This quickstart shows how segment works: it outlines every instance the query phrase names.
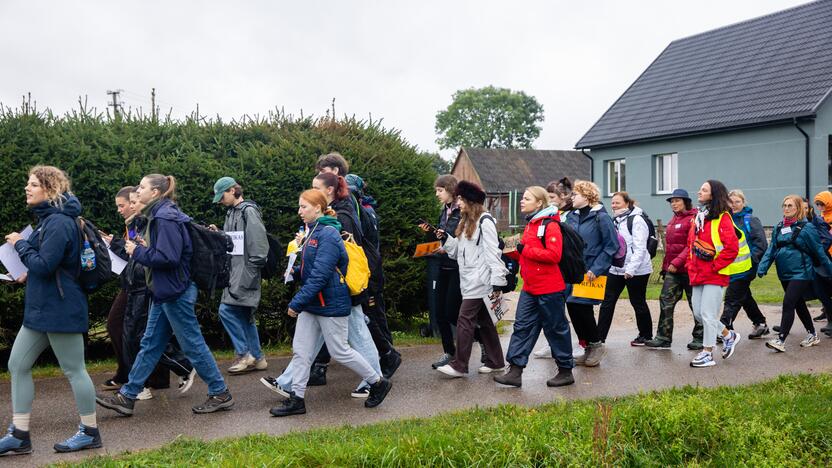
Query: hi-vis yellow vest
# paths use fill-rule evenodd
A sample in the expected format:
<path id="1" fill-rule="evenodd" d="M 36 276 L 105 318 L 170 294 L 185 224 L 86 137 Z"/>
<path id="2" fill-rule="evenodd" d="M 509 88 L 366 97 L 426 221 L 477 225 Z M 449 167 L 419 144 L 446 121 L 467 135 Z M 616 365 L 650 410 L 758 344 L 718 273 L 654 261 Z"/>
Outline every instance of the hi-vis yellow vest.
<path id="1" fill-rule="evenodd" d="M 731 264 L 719 271 L 720 274 L 731 276 L 749 271 L 752 267 L 751 254 L 744 231 L 736 227 L 731 217 L 732 224 L 738 236 L 739 244 L 738 255 Z M 715 259 L 724 248 L 719 235 L 719 227 L 722 219 L 727 213 L 723 212 L 718 219 L 711 222 L 711 236 L 716 252 Z"/>

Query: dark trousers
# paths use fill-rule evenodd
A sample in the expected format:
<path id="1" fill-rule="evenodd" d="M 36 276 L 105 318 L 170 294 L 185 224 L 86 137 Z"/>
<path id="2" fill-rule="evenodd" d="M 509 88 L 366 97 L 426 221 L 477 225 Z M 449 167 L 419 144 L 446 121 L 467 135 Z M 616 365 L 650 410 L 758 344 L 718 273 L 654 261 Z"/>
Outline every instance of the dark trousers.
<path id="1" fill-rule="evenodd" d="M 628 291 L 630 303 L 634 309 L 639 335 L 646 339 L 652 339 L 652 320 L 646 298 L 646 289 L 650 275 L 638 275 L 627 279 L 622 275 L 608 274 L 604 300 L 599 311 L 598 326 L 601 342 L 606 340 L 614 315 L 616 303 L 625 287 Z"/>
<path id="2" fill-rule="evenodd" d="M 656 338 L 668 342 L 672 342 L 672 337 L 674 325 L 674 314 L 676 305 L 685 295 L 691 311 L 693 311 L 691 299 L 692 297 L 692 288 L 689 282 L 689 278 L 687 274 L 678 274 L 667 272 L 665 275 L 662 289 L 660 295 L 660 315 L 656 334 Z M 693 341 L 701 344 L 703 337 L 703 325 L 694 317 L 695 324 L 692 333 Z"/>
<path id="3" fill-rule="evenodd" d="M 460 287 L 460 278 L 458 269 L 440 269 L 437 282 L 436 313 L 436 317 L 444 352 L 450 355 L 455 355 L 455 348 L 453 330 L 452 326 L 457 326 L 457 319 L 462 299 Z"/>
<path id="4" fill-rule="evenodd" d="M 587 343 L 596 343 L 600 342 L 598 328 L 595 319 L 593 305 L 590 304 L 567 302 L 567 308 L 571 322 L 580 341 Z"/>
<path id="5" fill-rule="evenodd" d="M 754 278 L 754 274 L 750 274 L 743 278 L 733 279 L 730 283 L 725 292 L 723 312 L 721 321 L 728 329 L 733 330 L 733 324 L 737 317 L 740 309 L 744 309 L 748 317 L 754 325 L 765 324 L 766 319 L 752 295 L 750 288 L 751 283 Z"/>
<path id="6" fill-rule="evenodd" d="M 813 282 L 805 280 L 793 280 L 789 281 L 780 281 L 785 292 L 783 302 L 782 313 L 779 336 L 784 342 L 789 333 L 794 322 L 795 312 L 809 333 L 815 333 L 815 330 L 812 318 L 805 301 L 804 295 L 811 286 Z"/>
<path id="7" fill-rule="evenodd" d="M 438 288 L 440 264 L 441 259 L 433 257 L 427 257 L 426 262 L 426 284 L 425 282 L 427 302 L 429 313 L 429 322 L 428 327 L 432 336 L 436 336 L 440 334 L 437 315 Z"/>
<path id="8" fill-rule="evenodd" d="M 550 347 L 558 368 L 565 368 L 569 369 L 574 367 L 570 329 L 565 313 L 565 296 L 563 292 L 538 295 L 533 295 L 521 290 L 517 307 L 515 322 L 508 349 L 506 359 L 509 363 L 521 367 L 526 367 L 530 355 L 542 329 Z"/>
<path id="9" fill-rule="evenodd" d="M 828 320 L 832 320 L 832 294 L 832 278 L 823 276 L 816 274 L 812 284 L 816 295 L 822 304 Z"/>
<path id="10" fill-rule="evenodd" d="M 125 290 L 120 289 L 112 304 L 107 317 L 106 329 L 111 341 L 114 351 L 117 363 L 117 368 L 116 373 L 112 380 L 118 383 L 127 383 L 130 367 L 125 361 L 123 351 L 123 323 L 124 315 L 127 304 L 127 294 Z"/>
<path id="11" fill-rule="evenodd" d="M 475 327 L 479 324 L 481 342 L 483 346 L 485 355 L 484 364 L 491 368 L 501 368 L 505 366 L 504 356 L 495 325 L 492 321 L 490 315 L 486 309 L 483 299 L 463 299 L 461 304 L 457 321 L 457 345 L 455 355 L 449 365 L 459 372 L 467 373 L 474 339 Z"/>

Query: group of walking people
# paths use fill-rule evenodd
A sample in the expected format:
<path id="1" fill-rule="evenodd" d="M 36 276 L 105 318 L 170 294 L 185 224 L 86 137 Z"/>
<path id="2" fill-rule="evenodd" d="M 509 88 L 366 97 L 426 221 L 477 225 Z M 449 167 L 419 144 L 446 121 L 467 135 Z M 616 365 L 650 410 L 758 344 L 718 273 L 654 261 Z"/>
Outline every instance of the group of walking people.
<path id="1" fill-rule="evenodd" d="M 123 232 L 112 234 L 97 231 L 111 253 L 127 262 L 120 275 L 121 288 L 112 305 L 106 325 L 119 364 L 114 376 L 106 380 L 97 394 L 84 363 L 84 335 L 89 329 L 86 291 L 81 268 L 96 267 L 80 206 L 65 172 L 49 165 L 32 167 L 26 187 L 26 203 L 39 222 L 28 239 L 15 232 L 5 236 L 29 271 L 15 281 L 26 286 L 24 322 L 13 344 L 8 365 L 11 377 L 13 419 L 5 436 L 0 439 L 0 455 L 28 454 L 33 451 L 29 431 L 34 391 L 31 366 L 45 349 L 51 346 L 72 387 L 81 420 L 77 433 L 53 446 L 58 453 L 103 447 L 95 410 L 96 404 L 126 417 L 134 414 L 136 401 L 153 399 L 153 389 L 170 388 L 170 371 L 176 373 L 179 393 L 188 392 L 197 375 L 208 385 L 207 399 L 191 409 L 199 415 L 232 408 L 235 403 L 216 361 L 204 339 L 195 311 L 198 290 L 191 267 L 201 254 L 193 237 L 193 221 L 177 206 L 175 177 L 149 173 L 135 186 L 123 187 L 115 196 L 115 206 L 125 223 Z M 343 155 L 332 153 L 319 157 L 311 187 L 300 194 L 297 212 L 304 225 L 297 235 L 298 260 L 288 275 L 299 285 L 286 313 L 296 319 L 292 361 L 280 377 L 263 377 L 261 383 L 286 398 L 269 412 L 276 417 L 305 413 L 306 386 L 326 384 L 326 369 L 331 357 L 356 372 L 362 379 L 352 394 L 370 408 L 380 405 L 392 387 L 391 377 L 402 363 L 386 321 L 377 216 L 372 198 L 364 194 L 364 180 L 348 171 L 349 166 Z M 262 273 L 271 249 L 258 204 L 243 198 L 243 187 L 229 176 L 215 181 L 213 202 L 228 208 L 222 231 L 241 234 L 241 248 L 232 252 L 228 284 L 222 294 L 219 315 L 237 355 L 227 370 L 232 375 L 268 369 L 256 326 L 256 311 L 260 301 Z M 346 281 L 350 259 L 345 242 L 360 250 L 369 271 L 363 289 L 354 292 Z M 220 231 L 213 224 L 206 229 Z"/>

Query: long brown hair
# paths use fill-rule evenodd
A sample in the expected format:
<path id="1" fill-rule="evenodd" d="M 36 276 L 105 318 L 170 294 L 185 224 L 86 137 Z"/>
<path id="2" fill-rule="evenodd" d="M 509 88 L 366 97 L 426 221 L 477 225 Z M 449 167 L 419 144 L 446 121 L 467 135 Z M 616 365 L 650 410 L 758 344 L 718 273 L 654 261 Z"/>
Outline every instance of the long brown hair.
<path id="1" fill-rule="evenodd" d="M 461 217 L 455 233 L 458 238 L 464 233 L 466 238 L 472 239 L 474 233 L 478 226 L 479 220 L 481 216 L 485 211 L 484 205 L 465 200 L 465 209 L 461 210 Z"/>
<path id="2" fill-rule="evenodd" d="M 314 178 L 321 181 L 328 188 L 334 188 L 333 197 L 335 201 L 343 200 L 349 196 L 349 189 L 344 177 L 330 173 L 320 173 Z"/>

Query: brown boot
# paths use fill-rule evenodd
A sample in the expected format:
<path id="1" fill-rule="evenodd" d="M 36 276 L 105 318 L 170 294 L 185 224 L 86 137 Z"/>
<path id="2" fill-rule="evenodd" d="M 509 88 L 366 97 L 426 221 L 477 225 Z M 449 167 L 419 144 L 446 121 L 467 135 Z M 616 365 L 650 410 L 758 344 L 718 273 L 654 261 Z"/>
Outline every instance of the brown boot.
<path id="1" fill-rule="evenodd" d="M 523 369 L 522 367 L 511 364 L 509 370 L 505 374 L 493 377 L 494 381 L 500 384 L 508 386 L 517 387 L 521 387 L 522 383 L 522 377 Z"/>

